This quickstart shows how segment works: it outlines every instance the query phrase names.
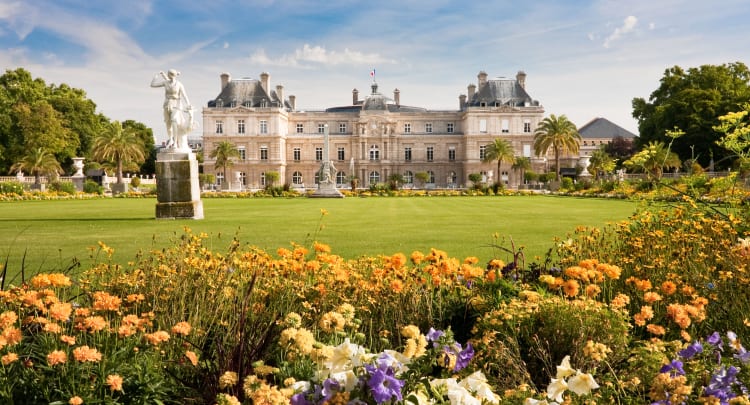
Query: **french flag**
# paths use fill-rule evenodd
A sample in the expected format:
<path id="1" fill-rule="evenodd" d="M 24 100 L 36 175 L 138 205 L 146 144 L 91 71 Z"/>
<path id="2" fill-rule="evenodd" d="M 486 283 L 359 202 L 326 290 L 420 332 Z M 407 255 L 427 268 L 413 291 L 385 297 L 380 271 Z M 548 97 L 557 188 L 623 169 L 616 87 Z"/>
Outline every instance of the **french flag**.
<path id="1" fill-rule="evenodd" d="M 370 76 L 374 78 L 375 76 L 375 69 L 372 69 L 370 73 Z"/>

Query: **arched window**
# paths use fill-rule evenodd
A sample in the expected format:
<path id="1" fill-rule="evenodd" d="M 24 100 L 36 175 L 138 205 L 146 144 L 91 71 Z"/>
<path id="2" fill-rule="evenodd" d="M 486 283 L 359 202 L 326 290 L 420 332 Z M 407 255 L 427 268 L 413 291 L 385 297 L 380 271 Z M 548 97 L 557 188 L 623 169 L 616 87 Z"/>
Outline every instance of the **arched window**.
<path id="1" fill-rule="evenodd" d="M 457 175 L 455 171 L 451 171 L 447 179 L 448 179 L 448 183 L 453 185 L 454 184 L 456 183 L 457 179 Z"/>
<path id="2" fill-rule="evenodd" d="M 260 183 L 262 187 L 265 187 L 266 185 L 266 179 L 265 172 L 261 172 L 260 175 Z"/>
<path id="3" fill-rule="evenodd" d="M 380 175 L 378 171 L 373 171 L 369 173 L 369 184 L 374 185 L 372 184 L 377 184 L 380 180 Z"/>
<path id="4" fill-rule="evenodd" d="M 246 186 L 246 173 L 244 172 L 239 172 L 239 175 L 240 183 L 242 186 Z"/>
<path id="5" fill-rule="evenodd" d="M 414 177 L 413 172 L 407 170 L 403 175 L 405 184 L 412 184 L 414 179 Z"/>
<path id="6" fill-rule="evenodd" d="M 216 176 L 216 184 L 220 186 L 221 185 L 222 185 L 224 181 L 224 177 L 223 173 L 217 173 Z"/>
<path id="7" fill-rule="evenodd" d="M 292 180 L 293 184 L 298 185 L 302 184 L 302 176 L 301 172 L 297 171 L 295 171 L 292 176 Z"/>
<path id="8" fill-rule="evenodd" d="M 347 183 L 346 174 L 346 173 L 342 171 L 338 171 L 336 175 L 336 181 L 337 185 L 344 185 Z"/>

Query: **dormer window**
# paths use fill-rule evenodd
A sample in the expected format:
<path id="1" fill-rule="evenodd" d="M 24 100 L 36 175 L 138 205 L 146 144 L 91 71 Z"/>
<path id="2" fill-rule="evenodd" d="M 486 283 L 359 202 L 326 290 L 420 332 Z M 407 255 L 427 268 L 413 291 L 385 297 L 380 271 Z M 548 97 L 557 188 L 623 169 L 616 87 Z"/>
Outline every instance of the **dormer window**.
<path id="1" fill-rule="evenodd" d="M 221 108 L 223 107 L 223 100 L 221 98 L 217 98 L 219 99 L 216 99 L 216 107 Z"/>
<path id="2" fill-rule="evenodd" d="M 267 105 L 267 101 L 266 99 L 262 99 L 260 104 L 261 108 L 265 108 Z"/>
<path id="3" fill-rule="evenodd" d="M 245 101 L 244 103 L 243 101 L 243 106 L 249 108 L 251 107 L 251 102 L 249 101 Z"/>
<path id="4" fill-rule="evenodd" d="M 231 104 L 230 102 L 230 107 L 233 108 L 235 108 L 237 106 L 237 102 L 236 100 L 232 100 Z"/>

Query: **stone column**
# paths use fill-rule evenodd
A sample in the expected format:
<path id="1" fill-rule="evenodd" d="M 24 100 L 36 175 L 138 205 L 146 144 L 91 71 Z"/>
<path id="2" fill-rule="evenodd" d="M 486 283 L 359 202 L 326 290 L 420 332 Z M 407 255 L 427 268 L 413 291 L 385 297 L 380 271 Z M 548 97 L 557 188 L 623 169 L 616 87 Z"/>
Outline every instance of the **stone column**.
<path id="1" fill-rule="evenodd" d="M 202 202 L 200 198 L 200 190 L 198 176 L 198 162 L 193 152 L 182 152 L 170 149 L 166 151 L 158 153 L 156 164 L 157 199 L 156 212 L 156 219 L 204 219 Z"/>

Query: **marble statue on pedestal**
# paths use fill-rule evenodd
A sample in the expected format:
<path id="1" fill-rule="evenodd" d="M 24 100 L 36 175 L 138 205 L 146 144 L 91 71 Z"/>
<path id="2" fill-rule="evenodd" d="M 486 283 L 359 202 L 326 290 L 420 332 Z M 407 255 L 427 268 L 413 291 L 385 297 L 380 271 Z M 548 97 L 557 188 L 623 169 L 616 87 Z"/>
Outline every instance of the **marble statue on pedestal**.
<path id="1" fill-rule="evenodd" d="M 152 80 L 151 87 L 164 87 L 165 91 L 165 98 L 163 106 L 163 112 L 168 136 L 167 147 L 182 152 L 190 152 L 190 148 L 187 141 L 187 135 L 194 129 L 195 125 L 193 117 L 193 111 L 183 85 L 177 78 L 180 73 L 174 69 L 170 69 L 167 73 L 163 72 L 159 72 Z"/>

